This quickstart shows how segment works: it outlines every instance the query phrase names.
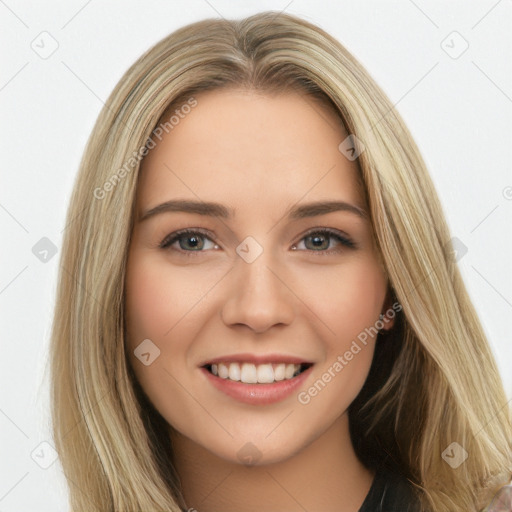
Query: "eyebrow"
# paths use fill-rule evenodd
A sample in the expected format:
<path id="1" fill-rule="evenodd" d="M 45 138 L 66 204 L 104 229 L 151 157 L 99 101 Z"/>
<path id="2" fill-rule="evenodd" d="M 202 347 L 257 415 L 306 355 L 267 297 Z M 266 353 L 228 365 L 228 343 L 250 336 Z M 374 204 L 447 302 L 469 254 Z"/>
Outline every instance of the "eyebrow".
<path id="1" fill-rule="evenodd" d="M 170 200 L 149 209 L 144 212 L 140 217 L 138 222 L 142 222 L 159 214 L 170 212 L 179 212 L 231 219 L 235 216 L 235 210 L 218 203 L 190 200 Z M 358 206 L 342 201 L 333 200 L 331 201 L 321 201 L 309 203 L 289 208 L 285 214 L 290 220 L 297 220 L 326 214 L 338 211 L 345 211 L 356 215 L 366 220 L 368 216 L 366 211 Z"/>

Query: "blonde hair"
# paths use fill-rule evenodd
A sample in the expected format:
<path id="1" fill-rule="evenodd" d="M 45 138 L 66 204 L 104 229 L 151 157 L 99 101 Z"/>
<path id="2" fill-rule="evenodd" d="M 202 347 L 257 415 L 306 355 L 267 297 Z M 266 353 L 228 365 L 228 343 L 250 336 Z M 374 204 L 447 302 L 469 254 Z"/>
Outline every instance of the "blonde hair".
<path id="1" fill-rule="evenodd" d="M 391 338 L 379 340 L 368 382 L 350 409 L 351 433 L 357 453 L 368 466 L 387 453 L 387 463 L 415 484 L 426 511 L 461 512 L 481 510 L 511 477 L 511 419 L 504 390 L 486 338 L 464 286 L 449 244 L 450 236 L 437 195 L 415 143 L 392 104 L 359 63 L 338 41 L 308 22 L 290 15 L 266 12 L 241 20 L 204 20 L 177 30 L 150 49 L 127 71 L 106 102 L 88 142 L 73 191 L 66 222 L 51 343 L 51 395 L 54 440 L 68 485 L 72 511 L 178 511 L 185 507 L 165 421 L 151 405 L 138 384 L 125 353 L 124 282 L 140 162 L 153 132 L 163 115 L 203 91 L 229 87 L 243 87 L 269 93 L 297 91 L 330 104 L 342 119 L 347 131 L 365 146 L 358 159 L 376 241 L 389 279 L 391 291 L 403 307 Z M 456 470 L 443 460 L 442 452 L 455 441 L 470 455 Z"/>

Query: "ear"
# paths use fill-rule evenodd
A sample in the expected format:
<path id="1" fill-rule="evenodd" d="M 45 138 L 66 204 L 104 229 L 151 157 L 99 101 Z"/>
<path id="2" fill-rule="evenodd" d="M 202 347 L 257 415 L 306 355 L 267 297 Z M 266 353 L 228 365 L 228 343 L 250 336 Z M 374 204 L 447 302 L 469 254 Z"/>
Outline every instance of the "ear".
<path id="1" fill-rule="evenodd" d="M 380 320 L 384 323 L 384 327 L 380 330 L 384 331 L 388 331 L 392 329 L 395 323 L 395 319 L 397 311 L 393 307 L 394 302 L 395 304 L 394 295 L 390 287 L 388 288 L 386 296 L 381 313 Z"/>

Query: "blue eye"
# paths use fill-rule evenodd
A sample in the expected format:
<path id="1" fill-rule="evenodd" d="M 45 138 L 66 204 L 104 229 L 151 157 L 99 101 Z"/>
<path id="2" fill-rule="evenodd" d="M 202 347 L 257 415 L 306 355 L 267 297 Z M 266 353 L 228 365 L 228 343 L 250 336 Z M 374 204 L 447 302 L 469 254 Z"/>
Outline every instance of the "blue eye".
<path id="1" fill-rule="evenodd" d="M 357 249 L 356 244 L 341 232 L 326 228 L 311 231 L 304 236 L 299 243 L 292 246 L 292 250 L 297 250 L 298 246 L 304 241 L 311 241 L 311 244 L 304 244 L 305 250 L 312 253 L 322 255 L 341 252 L 345 249 Z M 195 229 L 186 229 L 168 235 L 158 246 L 162 249 L 167 249 L 176 251 L 190 256 L 194 253 L 201 253 L 208 249 L 217 249 L 220 247 L 212 241 L 209 235 L 201 230 Z M 334 240 L 344 248 L 332 248 L 331 243 Z M 178 247 L 171 247 L 178 242 Z M 211 245 L 208 248 L 208 241 Z"/>

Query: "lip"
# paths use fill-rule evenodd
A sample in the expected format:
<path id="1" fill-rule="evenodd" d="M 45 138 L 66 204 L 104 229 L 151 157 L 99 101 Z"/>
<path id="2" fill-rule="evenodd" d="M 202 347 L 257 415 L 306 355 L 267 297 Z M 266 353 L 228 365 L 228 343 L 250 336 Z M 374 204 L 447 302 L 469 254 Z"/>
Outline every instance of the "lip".
<path id="1" fill-rule="evenodd" d="M 237 381 L 232 381 L 229 379 L 224 379 L 214 375 L 207 369 L 202 366 L 201 371 L 215 388 L 232 398 L 241 402 L 252 405 L 266 405 L 278 402 L 283 400 L 290 396 L 293 392 L 298 390 L 311 373 L 312 369 L 314 365 L 312 365 L 294 378 L 287 380 L 279 381 L 269 384 L 247 384 Z M 226 359 L 221 359 L 221 361 L 226 361 Z"/>
<path id="2" fill-rule="evenodd" d="M 251 363 L 256 365 L 270 363 L 306 364 L 312 364 L 312 362 L 295 356 L 283 354 L 267 354 L 261 355 L 245 353 L 234 354 L 217 357 L 213 359 L 206 360 L 198 366 L 202 367 L 213 364 L 232 362 L 242 362 Z"/>

